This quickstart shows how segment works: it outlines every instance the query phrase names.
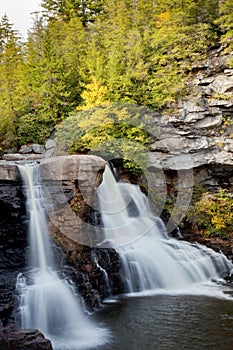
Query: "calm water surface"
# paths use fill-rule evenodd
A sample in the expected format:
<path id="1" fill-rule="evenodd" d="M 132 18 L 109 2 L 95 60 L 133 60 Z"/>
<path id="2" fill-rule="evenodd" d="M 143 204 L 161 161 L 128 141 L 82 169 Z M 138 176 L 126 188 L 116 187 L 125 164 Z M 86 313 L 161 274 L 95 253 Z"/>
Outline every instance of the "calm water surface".
<path id="1" fill-rule="evenodd" d="M 136 297 L 119 299 L 114 303 L 106 304 L 104 308 L 95 315 L 95 319 L 99 322 L 103 322 L 110 330 L 112 334 L 112 338 L 111 342 L 101 347 L 101 350 L 171 350 L 189 349 L 202 350 L 206 349 L 211 350 L 219 349 L 224 350 L 233 350 L 233 300 L 220 299 L 204 296 L 178 296 L 156 295 L 158 296 Z"/>

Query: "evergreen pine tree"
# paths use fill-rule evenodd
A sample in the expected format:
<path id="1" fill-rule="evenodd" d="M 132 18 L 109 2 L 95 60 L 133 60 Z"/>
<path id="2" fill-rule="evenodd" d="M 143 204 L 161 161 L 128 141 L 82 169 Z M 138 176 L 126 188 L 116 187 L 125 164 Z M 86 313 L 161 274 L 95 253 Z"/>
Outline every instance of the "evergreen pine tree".
<path id="1" fill-rule="evenodd" d="M 21 85 L 23 74 L 23 68 L 24 64 L 23 55 L 23 47 L 19 40 L 20 38 L 18 32 L 13 29 L 13 24 L 10 23 L 8 17 L 4 15 L 0 23 L 0 36 L 1 40 L 0 53 L 0 92 L 1 90 L 0 99 L 0 126 L 1 142 L 4 147 L 16 146 L 16 138 L 18 119 L 23 99 L 24 92 Z"/>

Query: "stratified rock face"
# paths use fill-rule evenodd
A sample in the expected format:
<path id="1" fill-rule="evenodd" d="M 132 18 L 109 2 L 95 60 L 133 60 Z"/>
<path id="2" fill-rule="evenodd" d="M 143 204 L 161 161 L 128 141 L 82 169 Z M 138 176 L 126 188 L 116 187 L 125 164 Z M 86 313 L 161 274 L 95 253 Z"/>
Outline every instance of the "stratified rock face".
<path id="1" fill-rule="evenodd" d="M 31 330 L 27 329 L 29 330 L 20 330 L 12 332 L 4 332 L 0 330 L 0 349 L 5 350 L 53 350 L 51 342 L 43 336 L 44 335 L 37 330 Z"/>
<path id="2" fill-rule="evenodd" d="M 158 168 L 159 167 L 165 170 L 179 170 L 191 169 L 204 166 L 214 165 L 233 166 L 233 69 L 228 68 L 227 63 L 232 55 L 222 55 L 218 52 L 213 52 L 208 61 L 204 62 L 198 66 L 193 68 L 194 72 L 189 84 L 190 94 L 184 100 L 180 100 L 168 113 L 164 113 L 154 119 L 154 124 L 160 125 L 160 130 L 158 133 L 158 137 L 151 145 L 150 159 L 153 166 Z"/>

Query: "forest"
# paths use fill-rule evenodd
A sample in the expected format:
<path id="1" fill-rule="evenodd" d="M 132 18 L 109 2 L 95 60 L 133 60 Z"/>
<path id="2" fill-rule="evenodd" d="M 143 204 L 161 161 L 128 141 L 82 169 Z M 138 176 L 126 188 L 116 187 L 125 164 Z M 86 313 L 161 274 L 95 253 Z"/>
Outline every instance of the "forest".
<path id="1" fill-rule="evenodd" d="M 222 46 L 224 53 L 232 50 L 233 40 L 233 4 L 231 0 L 85 0 L 42 0 L 42 13 L 33 13 L 33 24 L 26 39 L 21 37 L 6 15 L 1 18 L 0 27 L 0 152 L 17 149 L 20 145 L 32 142 L 43 143 L 55 128 L 70 115 L 104 103 L 109 104 L 117 102 L 131 103 L 157 110 L 168 108 L 178 99 L 189 93 L 188 81 L 195 63 L 205 59 L 211 49 Z M 83 142 L 82 151 L 88 150 L 88 143 Z M 111 132 L 119 132 L 119 127 Z"/>

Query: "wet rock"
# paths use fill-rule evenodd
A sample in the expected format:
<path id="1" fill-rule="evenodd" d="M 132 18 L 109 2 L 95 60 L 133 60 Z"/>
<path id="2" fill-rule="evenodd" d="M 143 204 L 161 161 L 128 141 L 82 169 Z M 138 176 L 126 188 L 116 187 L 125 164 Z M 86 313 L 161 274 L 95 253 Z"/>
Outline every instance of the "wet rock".
<path id="1" fill-rule="evenodd" d="M 62 231 L 53 226 L 49 222 L 50 231 L 55 240 L 63 249 L 66 255 L 68 261 L 72 268 L 66 267 L 67 274 L 76 285 L 79 293 L 83 299 L 87 307 L 91 310 L 100 307 L 102 300 L 112 294 L 115 295 L 124 292 L 124 280 L 120 273 L 121 264 L 120 261 L 119 256 L 114 249 L 106 248 L 96 248 L 84 245 L 79 243 L 68 236 Z M 70 228 L 72 231 L 72 222 L 70 222 Z"/>
<path id="2" fill-rule="evenodd" d="M 33 143 L 34 144 L 26 145 L 22 145 L 19 150 L 19 154 L 23 154 L 25 155 L 33 153 L 36 154 L 41 154 L 43 153 L 45 148 L 44 147 L 44 146 L 39 144 Z"/>
<path id="3" fill-rule="evenodd" d="M 10 331 L 6 329 L 0 329 L 0 349 L 3 350 L 51 350 L 53 349 L 50 340 L 46 339 L 42 333 L 37 330 L 30 330 L 28 329 L 26 330 Z"/>
<path id="4" fill-rule="evenodd" d="M 18 182 L 8 182 L 4 183 L 0 181 L 0 239 L 1 243 L 0 246 L 0 250 L 1 268 L 17 268 L 18 266 L 22 266 L 22 254 L 25 254 L 24 250 L 26 243 L 27 238 L 26 235 L 26 218 L 25 199 L 22 190 L 22 185 Z"/>
<path id="5" fill-rule="evenodd" d="M 222 116 L 221 114 L 219 115 L 215 115 L 207 116 L 200 120 L 196 122 L 196 128 L 207 128 L 215 126 L 220 126 L 222 122 Z"/>
<path id="6" fill-rule="evenodd" d="M 48 180 L 57 181 L 63 181 L 61 180 L 69 181 L 73 181 L 77 180 L 81 182 L 84 181 L 90 181 L 91 177 L 91 184 L 94 177 L 95 178 L 98 171 L 103 171 L 105 167 L 106 163 L 102 158 L 96 156 L 88 155 L 71 155 L 69 156 L 60 156 L 42 160 L 40 166 L 40 173 L 42 181 Z"/>
<path id="7" fill-rule="evenodd" d="M 224 69 L 223 74 L 219 74 L 214 77 L 213 78 L 212 82 L 211 82 L 206 86 L 208 86 L 206 89 L 206 94 L 211 95 L 214 93 L 220 94 L 220 95 L 233 90 L 233 80 L 231 75 L 229 75 L 229 70 L 225 71 Z"/>
<path id="8" fill-rule="evenodd" d="M 231 240 L 225 240 L 220 238 L 212 237 L 205 237 L 198 232 L 199 231 L 194 231 L 190 226 L 188 227 L 182 227 L 182 231 L 183 239 L 184 239 L 192 243 L 197 242 L 206 246 L 218 252 L 222 252 L 225 256 L 226 255 L 231 261 L 233 257 L 233 241 Z"/>
<path id="9" fill-rule="evenodd" d="M 5 326 L 10 323 L 14 323 L 14 319 L 13 314 L 17 306 L 15 295 L 15 286 L 18 273 L 25 267 L 27 237 L 25 199 L 22 190 L 22 184 L 18 181 L 7 181 L 0 180 L 0 306 L 0 323 Z"/>
<path id="10" fill-rule="evenodd" d="M 50 158 L 54 156 L 55 154 L 55 149 L 53 148 L 46 150 L 43 155 L 45 159 L 46 158 Z"/>
<path id="11" fill-rule="evenodd" d="M 2 325 L 2 326 L 6 326 L 10 317 L 11 314 L 14 308 L 14 305 L 15 301 L 13 297 L 12 293 L 7 292 L 5 293 L 4 294 L 1 287 L 0 302 L 1 300 L 0 313 L 0 321 Z"/>

